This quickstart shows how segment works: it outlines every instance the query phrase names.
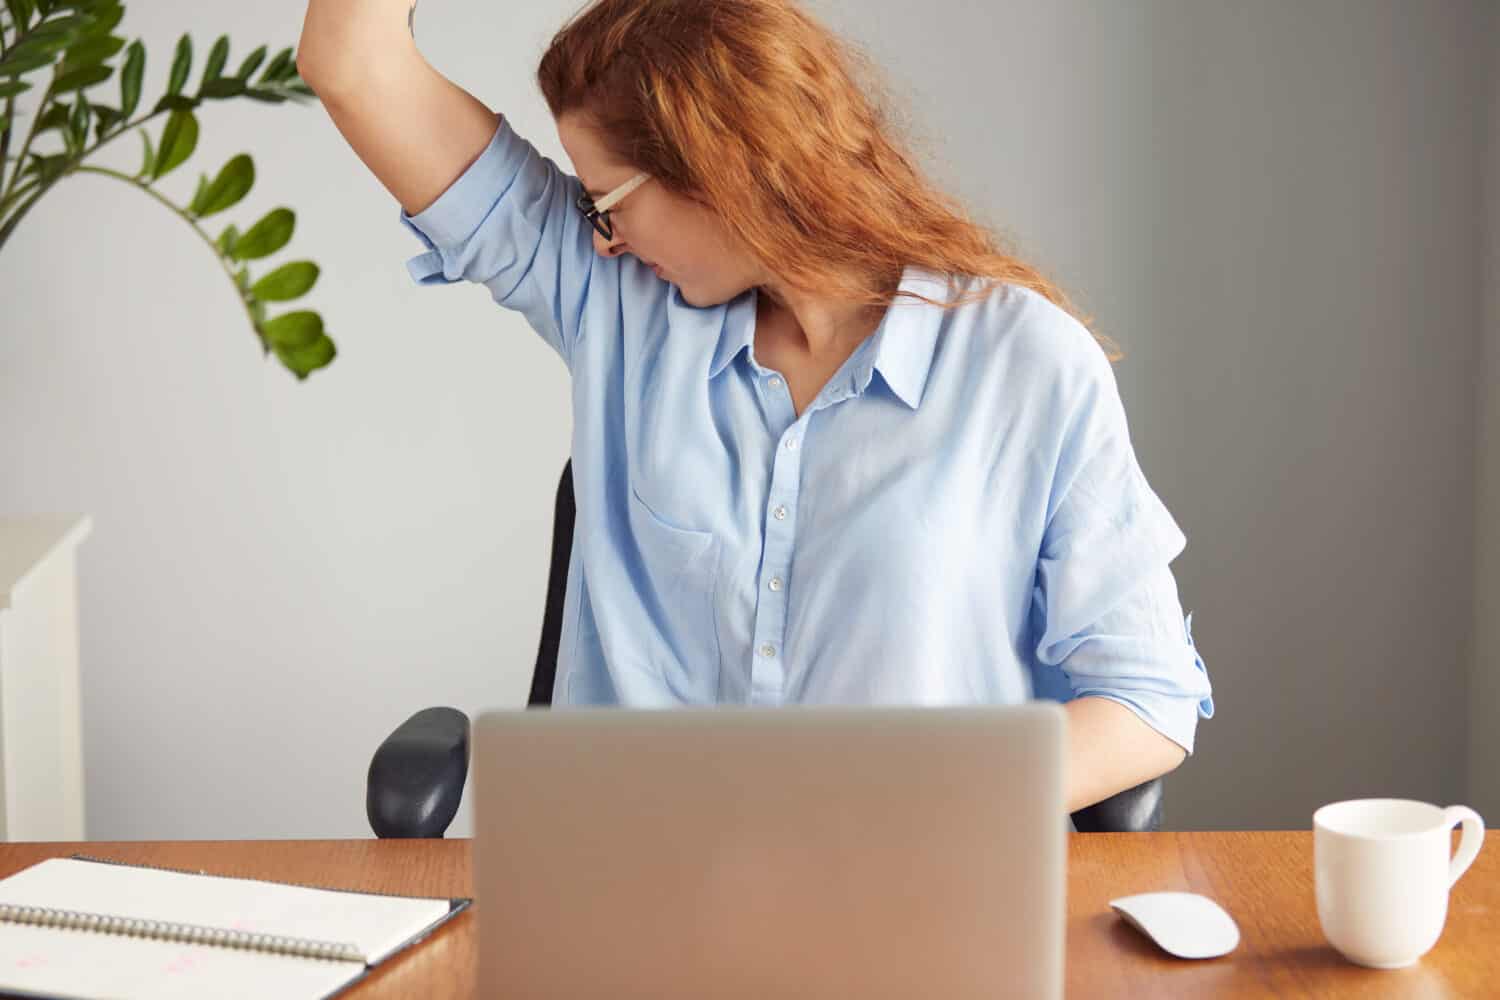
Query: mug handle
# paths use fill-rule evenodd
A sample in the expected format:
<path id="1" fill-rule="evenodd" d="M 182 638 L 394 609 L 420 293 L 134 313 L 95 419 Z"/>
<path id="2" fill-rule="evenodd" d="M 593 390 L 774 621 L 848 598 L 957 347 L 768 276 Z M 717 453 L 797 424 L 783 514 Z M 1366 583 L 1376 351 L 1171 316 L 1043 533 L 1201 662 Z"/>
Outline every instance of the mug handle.
<path id="1" fill-rule="evenodd" d="M 1485 828 L 1482 818 L 1471 808 L 1459 805 L 1447 807 L 1444 811 L 1444 830 L 1451 830 L 1453 826 L 1462 823 L 1463 830 L 1458 849 L 1450 862 L 1449 877 L 1449 889 L 1453 886 L 1471 865 L 1477 855 L 1483 840 Z"/>

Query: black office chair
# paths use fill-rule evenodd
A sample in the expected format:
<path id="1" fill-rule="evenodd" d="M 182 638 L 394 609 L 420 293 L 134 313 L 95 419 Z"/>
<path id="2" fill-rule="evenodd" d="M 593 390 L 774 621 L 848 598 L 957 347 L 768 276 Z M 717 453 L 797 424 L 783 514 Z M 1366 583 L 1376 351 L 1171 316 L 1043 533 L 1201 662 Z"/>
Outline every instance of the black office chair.
<path id="1" fill-rule="evenodd" d="M 400 725 L 376 750 L 368 770 L 367 813 L 372 829 L 379 838 L 441 837 L 457 811 L 467 773 L 469 746 L 469 719 L 458 709 L 440 707 L 421 710 Z M 554 683 L 575 514 L 570 460 L 564 467 L 556 495 L 551 560 L 541 638 L 527 707 L 549 707 Z M 1071 814 L 1074 825 L 1079 832 L 1160 830 L 1162 820 L 1163 783 L 1159 777 Z"/>

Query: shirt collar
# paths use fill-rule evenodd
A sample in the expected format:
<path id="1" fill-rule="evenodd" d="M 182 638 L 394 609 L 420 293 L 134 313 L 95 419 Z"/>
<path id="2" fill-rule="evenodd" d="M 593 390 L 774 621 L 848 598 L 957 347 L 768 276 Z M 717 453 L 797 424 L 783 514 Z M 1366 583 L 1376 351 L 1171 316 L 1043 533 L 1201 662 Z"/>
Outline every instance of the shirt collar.
<path id="1" fill-rule="evenodd" d="M 871 365 L 861 367 L 856 374 L 860 391 L 867 387 L 872 371 L 878 371 L 895 394 L 912 409 L 916 409 L 922 399 L 933 359 L 937 336 L 945 310 L 922 301 L 903 296 L 895 298 L 872 336 L 870 355 L 874 358 Z M 753 342 L 756 296 L 752 290 L 744 294 L 727 315 L 708 374 L 709 380 L 715 377 Z M 947 282 L 935 272 L 909 265 L 904 270 L 899 290 L 915 292 L 940 302 L 948 297 Z"/>

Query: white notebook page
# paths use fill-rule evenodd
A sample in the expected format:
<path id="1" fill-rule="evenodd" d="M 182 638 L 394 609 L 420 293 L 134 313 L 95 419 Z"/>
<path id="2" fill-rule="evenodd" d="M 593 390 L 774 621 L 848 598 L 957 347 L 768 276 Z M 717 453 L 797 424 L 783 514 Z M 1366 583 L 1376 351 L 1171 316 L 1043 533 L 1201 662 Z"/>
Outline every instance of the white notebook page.
<path id="1" fill-rule="evenodd" d="M 0 925 L 0 990 L 73 1000 L 261 1000 L 272 997 L 282 1000 L 311 1000 L 328 996 L 364 972 L 363 963 L 274 955 L 206 945 L 188 945 L 81 930 L 68 930 L 7 923 Z"/>
<path id="2" fill-rule="evenodd" d="M 353 944 L 371 966 L 450 912 L 449 900 L 386 896 L 319 889 L 254 880 L 184 873 L 57 857 L 39 863 L 0 881 L 0 903 L 69 910 Z M 8 931 L 11 925 L 0 924 L 0 930 Z"/>

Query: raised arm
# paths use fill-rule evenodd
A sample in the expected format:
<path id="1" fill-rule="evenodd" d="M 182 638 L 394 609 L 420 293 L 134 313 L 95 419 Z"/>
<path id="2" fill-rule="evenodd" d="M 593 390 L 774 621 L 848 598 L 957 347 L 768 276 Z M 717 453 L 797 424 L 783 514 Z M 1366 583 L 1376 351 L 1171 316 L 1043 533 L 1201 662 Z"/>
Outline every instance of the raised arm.
<path id="1" fill-rule="evenodd" d="M 421 55 L 408 28 L 408 16 L 415 0 L 309 0 L 296 59 L 301 78 L 312 88 L 353 150 L 411 216 L 431 205 L 482 153 L 500 122 L 497 113 L 435 70 Z"/>

